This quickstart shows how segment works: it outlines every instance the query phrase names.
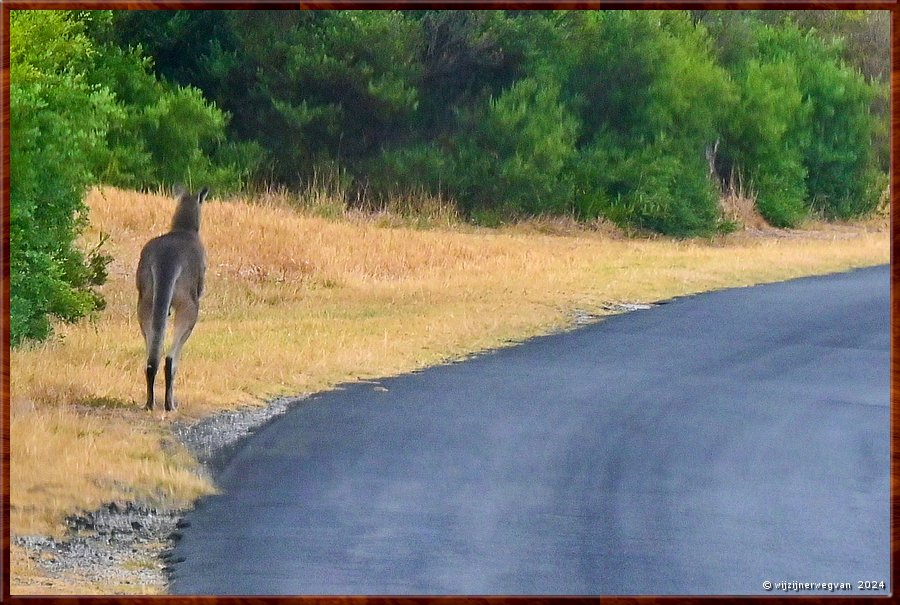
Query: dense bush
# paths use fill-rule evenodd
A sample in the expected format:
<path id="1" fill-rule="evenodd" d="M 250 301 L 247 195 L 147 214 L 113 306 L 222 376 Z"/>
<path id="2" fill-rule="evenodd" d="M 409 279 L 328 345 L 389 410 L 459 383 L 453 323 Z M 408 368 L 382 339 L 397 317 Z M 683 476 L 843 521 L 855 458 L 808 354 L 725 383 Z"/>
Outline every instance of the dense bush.
<path id="1" fill-rule="evenodd" d="M 224 132 L 229 116 L 206 100 L 200 90 L 190 86 L 180 87 L 158 79 L 152 71 L 152 59 L 143 56 L 140 48 L 123 48 L 107 43 L 100 46 L 85 76 L 94 84 L 108 88 L 113 93 L 120 110 L 110 124 L 106 145 L 99 149 L 93 158 L 99 178 L 105 183 L 142 189 L 163 185 L 170 186 L 178 182 L 203 184 L 220 192 L 240 189 L 245 186 L 261 160 L 261 153 L 255 145 L 227 142 Z"/>
<path id="2" fill-rule="evenodd" d="M 263 151 L 266 167 L 256 176 L 296 187 L 324 167 L 338 163 L 357 166 L 404 132 L 405 124 L 417 102 L 415 85 L 418 64 L 413 60 L 419 31 L 398 11 L 230 11 L 222 13 L 203 11 L 140 11 L 117 14 L 118 30 L 103 35 L 122 44 L 140 41 L 157 60 L 159 73 L 183 85 L 202 85 L 205 95 L 231 114 L 230 141 Z M 220 35 L 199 39 L 195 32 L 212 30 Z"/>
<path id="3" fill-rule="evenodd" d="M 751 59 L 735 70 L 735 77 L 740 93 L 740 103 L 726 127 L 721 163 L 727 176 L 732 177 L 739 173 L 755 195 L 759 211 L 773 225 L 784 227 L 796 225 L 807 213 L 806 170 L 803 163 L 804 152 L 808 143 L 809 101 L 804 101 L 795 67 L 791 62 L 763 63 Z"/>
<path id="4" fill-rule="evenodd" d="M 464 211 L 495 209 L 506 215 L 528 215 L 564 212 L 571 201 L 571 193 L 564 169 L 573 154 L 577 123 L 560 101 L 559 87 L 551 82 L 541 82 L 531 77 L 519 81 L 495 99 L 490 100 L 483 114 L 472 114 L 467 120 L 466 136 L 457 137 L 457 165 L 461 168 L 452 180 L 451 194 L 462 200 Z"/>
<path id="5" fill-rule="evenodd" d="M 716 228 L 718 219 L 715 188 L 707 175 L 707 168 L 701 148 L 694 153 L 686 153 L 673 147 L 674 143 L 665 139 L 643 146 L 626 149 L 608 143 L 601 138 L 579 155 L 577 165 L 573 170 L 576 181 L 576 215 L 587 220 L 601 216 L 621 225 L 652 230 L 671 235 L 680 236 L 709 232 Z"/>
<path id="6" fill-rule="evenodd" d="M 795 226 L 811 211 L 821 213 L 830 218 L 847 218 L 865 214 L 875 208 L 883 181 L 879 176 L 879 155 L 873 152 L 872 142 L 877 130 L 870 109 L 878 94 L 878 86 L 867 82 L 858 69 L 842 62 L 840 44 L 825 41 L 811 31 L 804 32 L 790 22 L 771 25 L 760 23 L 750 23 L 753 44 L 731 52 L 732 74 L 740 89 L 741 105 L 728 125 L 722 163 L 730 170 L 740 170 L 752 182 L 760 211 L 772 223 L 779 226 Z"/>
<path id="7" fill-rule="evenodd" d="M 706 150 L 719 136 L 720 125 L 735 102 L 735 94 L 727 73 L 715 64 L 706 31 L 694 25 L 687 14 L 651 11 L 587 13 L 580 44 L 566 88 L 583 124 L 580 153 L 572 169 L 576 182 L 576 213 L 588 219 L 600 214 L 620 223 L 677 235 L 710 232 L 717 224 L 716 194 L 705 159 Z"/>
<path id="8" fill-rule="evenodd" d="M 393 191 L 447 192 L 469 216 L 496 219 L 524 214 L 571 213 L 586 220 L 603 215 L 620 223 L 681 235 L 709 232 L 719 224 L 716 181 L 741 173 L 757 192 L 760 211 L 776 225 L 795 225 L 812 210 L 836 218 L 868 212 L 887 167 L 885 55 L 866 56 L 887 44 L 886 19 L 869 11 L 427 11 L 272 12 L 158 11 L 115 13 L 102 39 L 123 46 L 140 42 L 160 75 L 182 85 L 195 86 L 230 115 L 228 142 L 256 145 L 264 157 L 255 178 L 300 187 L 328 167 L 352 179 L 351 196 L 377 203 Z M 877 127 L 869 109 L 879 112 Z"/>
<path id="9" fill-rule="evenodd" d="M 109 90 L 89 84 L 83 73 L 96 51 L 78 23 L 57 12 L 35 11 L 10 11 L 10 339 L 14 346 L 28 339 L 43 339 L 50 333 L 52 316 L 65 321 L 74 321 L 102 305 L 102 299 L 90 288 L 105 279 L 105 258 L 99 254 L 85 254 L 74 245 L 85 224 L 85 210 L 82 201 L 87 186 L 92 180 L 90 157 L 102 146 L 109 122 L 117 116 L 118 109 Z"/>
<path id="10" fill-rule="evenodd" d="M 455 188 L 455 180 L 450 179 L 459 174 L 454 157 L 435 142 L 422 142 L 414 144 L 408 144 L 394 149 L 386 150 L 363 167 L 363 172 L 366 176 L 365 186 L 374 204 L 381 205 L 392 196 L 399 195 L 410 192 L 425 192 L 433 195 L 448 192 Z"/>
<path id="11" fill-rule="evenodd" d="M 874 91 L 857 69 L 849 67 L 842 62 L 839 49 L 809 32 L 805 33 L 788 24 L 779 28 L 765 28 L 760 36 L 760 54 L 791 61 L 796 65 L 800 88 L 810 107 L 803 161 L 806 172 L 806 185 L 810 208 L 835 218 L 847 218 L 865 213 L 875 208 L 879 193 L 873 186 L 876 159 L 872 153 L 871 145 L 875 127 L 869 109 L 874 97 Z"/>

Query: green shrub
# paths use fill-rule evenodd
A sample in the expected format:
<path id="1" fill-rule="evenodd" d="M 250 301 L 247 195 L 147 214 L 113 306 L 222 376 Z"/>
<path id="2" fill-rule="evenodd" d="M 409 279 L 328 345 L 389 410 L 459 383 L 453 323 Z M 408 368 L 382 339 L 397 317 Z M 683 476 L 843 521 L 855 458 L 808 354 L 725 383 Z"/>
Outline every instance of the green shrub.
<path id="1" fill-rule="evenodd" d="M 708 168 L 699 147 L 692 153 L 671 148 L 665 143 L 645 147 L 632 165 L 639 168 L 633 188 L 629 194 L 633 211 L 631 222 L 660 233 L 681 237 L 708 234 L 714 230 L 718 222 L 717 191 L 707 175 Z"/>
<path id="2" fill-rule="evenodd" d="M 706 175 L 707 166 L 699 149 L 692 153 L 672 147 L 678 142 L 665 140 L 650 145 L 629 149 L 618 147 L 601 138 L 595 145 L 583 151 L 579 156 L 575 174 L 579 194 L 576 208 L 580 217 L 588 219 L 603 216 L 624 227 L 652 230 L 666 234 L 681 237 L 712 232 L 718 224 L 717 191 Z"/>
<path id="3" fill-rule="evenodd" d="M 859 73 L 834 61 L 826 61 L 815 56 L 804 68 L 804 87 L 812 105 L 812 143 L 807 149 L 805 160 L 807 171 L 807 184 L 812 208 L 831 218 L 845 219 L 869 213 L 877 206 L 879 192 L 871 187 L 876 176 L 877 159 L 874 154 L 873 139 L 875 125 L 869 110 L 875 92 Z"/>
<path id="4" fill-rule="evenodd" d="M 401 11 L 236 11 L 228 13 L 222 26 L 229 33 L 197 62 L 201 77 L 218 81 L 210 90 L 212 100 L 233 115 L 232 141 L 254 141 L 266 151 L 271 177 L 281 183 L 296 185 L 311 177 L 317 166 L 337 162 L 357 173 L 356 169 L 406 131 L 406 123 L 417 104 L 416 71 L 413 50 L 419 36 Z"/>
<path id="5" fill-rule="evenodd" d="M 848 218 L 872 212 L 878 201 L 878 161 L 872 143 L 877 128 L 870 109 L 876 93 L 874 85 L 867 83 L 858 70 L 842 62 L 840 46 L 821 39 L 814 31 L 803 32 L 788 21 L 775 26 L 756 24 L 755 34 L 758 44 L 754 56 L 736 67 L 736 78 L 741 85 L 742 104 L 735 116 L 725 149 L 731 164 L 749 173 L 757 193 L 760 212 L 772 223 L 779 226 L 795 226 L 810 210 L 822 213 L 829 218 Z"/>
<path id="6" fill-rule="evenodd" d="M 801 89 L 810 106 L 809 139 L 803 159 L 807 174 L 806 184 L 811 208 L 831 217 L 846 218 L 871 211 L 877 205 L 878 195 L 869 195 L 875 159 L 871 140 L 876 128 L 869 109 L 876 93 L 858 70 L 842 62 L 840 47 L 826 42 L 811 32 L 803 33 L 795 26 L 787 24 L 778 28 L 765 28 L 760 37 L 761 52 L 776 57 L 784 57 L 796 63 Z"/>
<path id="7" fill-rule="evenodd" d="M 74 245 L 87 220 L 82 199 L 92 179 L 90 157 L 102 145 L 109 121 L 117 115 L 118 109 L 109 90 L 89 84 L 84 77 L 85 63 L 95 52 L 78 23 L 57 11 L 10 11 L 10 341 L 15 346 L 26 340 L 42 340 L 51 333 L 51 318 L 72 322 L 103 306 L 102 298 L 91 288 L 105 280 L 105 266 L 109 259 L 96 250 L 86 254 Z"/>
<path id="8" fill-rule="evenodd" d="M 810 111 L 809 103 L 804 100 L 795 66 L 790 62 L 762 63 L 751 59 L 734 75 L 740 90 L 741 102 L 728 124 L 722 154 L 727 172 L 740 171 L 756 195 L 758 209 L 765 219 L 775 226 L 788 227 L 797 225 L 807 213 L 806 169 L 802 160 L 809 140 L 808 127 Z"/>
<path id="9" fill-rule="evenodd" d="M 96 55 L 88 75 L 91 81 L 112 91 L 120 108 L 110 125 L 104 146 L 96 150 L 93 158 L 99 178 L 108 184 L 145 189 L 182 182 L 206 185 L 219 192 L 237 190 L 244 186 L 261 161 L 261 152 L 256 144 L 237 144 L 225 142 L 225 132 L 228 116 L 206 100 L 197 88 L 179 87 L 158 80 L 151 71 L 151 61 L 141 55 L 140 49 L 125 50 L 106 44 Z"/>
<path id="10" fill-rule="evenodd" d="M 365 166 L 364 173 L 372 188 L 372 192 L 379 201 L 386 200 L 389 196 L 414 191 L 422 191 L 432 194 L 439 194 L 448 188 L 448 179 L 455 171 L 453 159 L 434 143 L 414 143 L 395 149 L 388 150 Z"/>
<path id="11" fill-rule="evenodd" d="M 708 177 L 705 149 L 718 139 L 721 123 L 736 101 L 736 93 L 727 73 L 714 62 L 710 40 L 702 27 L 693 24 L 685 12 L 617 11 L 577 15 L 581 35 L 573 36 L 578 52 L 565 89 L 583 124 L 579 152 L 569 168 L 575 182 L 573 205 L 577 216 L 585 218 L 604 216 L 619 224 L 681 236 L 708 232 L 716 228 L 718 217 L 715 186 Z"/>
<path id="12" fill-rule="evenodd" d="M 564 170 L 574 153 L 577 122 L 560 101 L 560 88 L 554 83 L 527 78 L 517 82 L 496 99 L 491 99 L 484 113 L 471 116 L 471 131 L 458 138 L 457 168 L 454 185 L 456 196 L 466 211 L 494 206 L 502 209 L 505 215 L 528 215 L 560 213 L 568 209 L 571 202 L 570 180 Z"/>
<path id="13" fill-rule="evenodd" d="M 704 233 L 721 225 L 709 168 L 709 150 L 719 149 L 713 165 L 721 179 L 740 174 L 758 194 L 759 209 L 774 225 L 794 226 L 812 210 L 828 217 L 856 216 L 873 208 L 888 160 L 888 123 L 871 115 L 887 116 L 886 58 L 887 19 L 882 13 L 829 11 L 424 11 L 116 11 L 89 21 L 104 50 L 94 58 L 102 77 L 95 82 L 113 90 L 123 110 L 111 116 L 107 175 L 135 185 L 156 180 L 259 181 L 302 188 L 322 166 L 335 166 L 353 181 L 347 195 L 361 203 L 380 203 L 388 193 L 419 191 L 447 194 L 472 216 L 508 217 L 516 214 L 571 213 L 587 219 L 612 213 L 620 222 L 677 234 Z M 880 83 L 871 85 L 848 60 Z"/>

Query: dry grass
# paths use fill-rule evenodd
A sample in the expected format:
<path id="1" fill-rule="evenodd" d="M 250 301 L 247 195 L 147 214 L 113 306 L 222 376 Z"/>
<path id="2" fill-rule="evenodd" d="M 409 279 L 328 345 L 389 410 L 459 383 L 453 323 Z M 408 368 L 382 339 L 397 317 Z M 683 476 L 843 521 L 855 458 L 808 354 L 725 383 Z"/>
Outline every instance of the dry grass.
<path id="1" fill-rule="evenodd" d="M 186 504 L 210 488 L 192 470 L 189 456 L 171 443 L 163 450 L 162 443 L 169 440 L 158 423 L 149 423 L 134 409 L 104 410 L 62 405 L 43 408 L 14 399 L 11 411 L 11 450 L 10 483 L 11 513 L 16 534 L 33 534 L 59 530 L 59 512 L 94 508 L 100 501 L 115 499 L 135 499 Z"/>
<path id="2" fill-rule="evenodd" d="M 758 211 L 755 198 L 732 189 L 724 194 L 720 200 L 720 204 L 723 218 L 743 228 L 756 229 L 765 229 L 770 227 L 766 221 Z"/>
<path id="3" fill-rule="evenodd" d="M 140 248 L 149 237 L 166 231 L 175 204 L 168 198 L 107 188 L 90 192 L 91 229 L 85 236 L 86 246 L 109 234 L 105 250 L 116 258 L 103 291 L 108 307 L 91 322 L 59 327 L 56 339 L 42 345 L 11 352 L 11 526 L 13 535 L 60 532 L 63 515 L 117 498 L 154 499 L 184 503 L 213 488 L 196 475 L 189 456 L 164 446 L 172 419 L 198 418 L 217 410 L 262 402 L 270 396 L 318 391 L 347 380 L 396 374 L 569 325 L 574 309 L 600 314 L 608 303 L 650 301 L 727 286 L 739 286 L 888 262 L 889 234 L 886 226 L 807 237 L 732 237 L 696 241 L 630 240 L 614 236 L 607 225 L 587 229 L 549 220 L 495 231 L 457 225 L 436 206 L 436 230 L 403 227 L 396 209 L 372 218 L 338 212 L 331 220 L 316 212 L 297 213 L 291 200 L 271 198 L 262 203 L 211 200 L 205 205 L 202 230 L 210 261 L 200 321 L 182 356 L 177 394 L 181 405 L 176 415 L 143 412 L 143 343 L 135 318 L 134 272 Z M 318 208 L 334 203 L 321 198 Z"/>

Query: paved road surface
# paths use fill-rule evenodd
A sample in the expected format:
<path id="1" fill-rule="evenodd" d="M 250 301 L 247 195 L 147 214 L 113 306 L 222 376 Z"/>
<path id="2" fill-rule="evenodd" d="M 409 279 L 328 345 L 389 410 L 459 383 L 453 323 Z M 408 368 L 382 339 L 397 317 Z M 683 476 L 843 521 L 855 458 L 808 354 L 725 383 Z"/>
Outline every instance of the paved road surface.
<path id="1" fill-rule="evenodd" d="M 764 590 L 763 582 L 834 582 L 889 581 L 889 269 L 880 267 L 844 274 L 706 294 L 615 317 L 569 333 L 548 336 L 460 363 L 316 396 L 255 434 L 216 478 L 223 494 L 206 499 L 187 518 L 191 525 L 177 547 L 172 589 L 175 593 L 230 594 L 798 594 Z"/>

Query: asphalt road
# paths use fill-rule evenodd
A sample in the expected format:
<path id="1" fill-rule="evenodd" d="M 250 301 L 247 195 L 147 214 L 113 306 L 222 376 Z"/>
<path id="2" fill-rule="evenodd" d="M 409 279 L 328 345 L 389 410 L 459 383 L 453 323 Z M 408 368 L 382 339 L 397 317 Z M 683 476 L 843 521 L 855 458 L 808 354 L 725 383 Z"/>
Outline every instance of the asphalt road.
<path id="1" fill-rule="evenodd" d="M 846 583 L 859 595 L 859 582 L 884 582 L 884 588 L 864 593 L 883 595 L 889 592 L 889 268 L 880 268 L 701 295 L 610 318 L 575 331 L 539 338 L 467 361 L 315 396 L 253 435 L 216 477 L 222 494 L 204 499 L 191 514 L 176 552 L 171 589 L 176 594 L 815 594 L 829 590 L 765 591 L 763 582 Z"/>

